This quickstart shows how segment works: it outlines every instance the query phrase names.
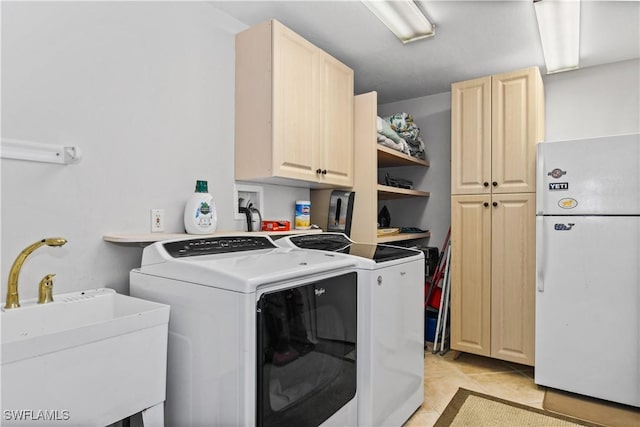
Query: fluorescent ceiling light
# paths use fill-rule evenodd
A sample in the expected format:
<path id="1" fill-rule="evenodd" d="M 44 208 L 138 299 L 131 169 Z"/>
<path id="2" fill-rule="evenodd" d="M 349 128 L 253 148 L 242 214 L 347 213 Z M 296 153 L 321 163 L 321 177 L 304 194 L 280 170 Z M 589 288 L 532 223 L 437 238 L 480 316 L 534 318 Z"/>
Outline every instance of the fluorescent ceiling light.
<path id="1" fill-rule="evenodd" d="M 534 0 L 534 6 L 538 24 L 546 66 L 548 74 L 578 68 L 579 64 L 580 9 L 580 0 Z"/>
<path id="2" fill-rule="evenodd" d="M 410 0 L 391 0 L 387 1 L 379 0 L 362 0 L 362 3 L 379 19 L 404 43 L 410 42 L 435 35 L 435 25 L 430 22 L 414 1 Z"/>

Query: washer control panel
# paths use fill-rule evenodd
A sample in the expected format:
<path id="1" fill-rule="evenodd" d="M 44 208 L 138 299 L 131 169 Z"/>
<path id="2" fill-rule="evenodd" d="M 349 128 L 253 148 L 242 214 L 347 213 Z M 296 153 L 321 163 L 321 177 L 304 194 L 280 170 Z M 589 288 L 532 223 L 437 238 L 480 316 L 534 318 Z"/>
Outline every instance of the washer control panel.
<path id="1" fill-rule="evenodd" d="M 268 237 L 262 236 L 223 236 L 219 237 L 212 237 L 169 242 L 163 244 L 165 251 L 174 258 L 216 254 L 264 249 L 276 248 L 276 246 Z"/>
<path id="2" fill-rule="evenodd" d="M 289 237 L 289 240 L 298 247 L 308 249 L 316 249 L 321 250 L 336 251 L 345 247 L 353 243 L 345 235 L 339 234 L 312 234 Z"/>

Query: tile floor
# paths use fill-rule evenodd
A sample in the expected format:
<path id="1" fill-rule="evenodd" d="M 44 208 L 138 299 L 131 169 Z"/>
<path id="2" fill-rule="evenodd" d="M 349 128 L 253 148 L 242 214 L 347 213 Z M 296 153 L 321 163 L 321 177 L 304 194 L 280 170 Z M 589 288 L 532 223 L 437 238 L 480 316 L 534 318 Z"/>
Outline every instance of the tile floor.
<path id="1" fill-rule="evenodd" d="M 459 387 L 491 395 L 542 409 L 545 388 L 536 386 L 533 380 L 533 367 L 526 366 L 465 353 L 461 353 L 457 360 L 454 360 L 454 351 L 449 351 L 443 356 L 431 354 L 431 343 L 425 350 L 425 402 L 405 424 L 405 427 L 423 427 L 432 426 L 436 421 Z"/>

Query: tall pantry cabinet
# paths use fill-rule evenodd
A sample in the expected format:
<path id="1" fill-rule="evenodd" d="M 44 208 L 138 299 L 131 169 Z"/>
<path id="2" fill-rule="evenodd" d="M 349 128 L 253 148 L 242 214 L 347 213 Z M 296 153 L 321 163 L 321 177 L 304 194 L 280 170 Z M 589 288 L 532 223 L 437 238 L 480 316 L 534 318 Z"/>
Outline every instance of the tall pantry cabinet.
<path id="1" fill-rule="evenodd" d="M 529 365 L 534 365 L 535 285 L 535 164 L 536 144 L 544 139 L 544 97 L 542 81 L 537 67 L 452 84 L 451 183 L 452 192 L 451 209 L 451 349 Z"/>

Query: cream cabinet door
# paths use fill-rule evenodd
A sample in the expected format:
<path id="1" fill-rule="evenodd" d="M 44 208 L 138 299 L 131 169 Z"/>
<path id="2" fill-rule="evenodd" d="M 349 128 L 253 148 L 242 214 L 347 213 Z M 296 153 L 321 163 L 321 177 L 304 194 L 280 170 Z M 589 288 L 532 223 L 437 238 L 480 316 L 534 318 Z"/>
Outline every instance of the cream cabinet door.
<path id="1" fill-rule="evenodd" d="M 319 57 L 320 61 L 318 92 L 317 96 L 320 101 L 314 113 L 317 123 L 319 142 L 316 146 L 316 172 L 320 171 L 319 176 L 320 183 L 349 187 L 353 185 L 354 113 L 353 70 L 327 54 L 322 53 Z"/>
<path id="2" fill-rule="evenodd" d="M 492 76 L 492 81 L 491 144 L 492 160 L 491 170 L 493 193 L 506 193 L 535 192 L 535 181 L 536 143 L 543 140 L 544 118 L 541 113 L 544 101 L 542 91 L 542 83 L 538 67 L 532 67 L 527 69 Z"/>
<path id="3" fill-rule="evenodd" d="M 318 49 L 313 45 L 292 31 L 276 21 L 273 22 L 273 175 L 281 177 L 317 181 L 315 152 L 314 148 L 318 143 L 319 134 L 313 125 L 312 117 L 318 114 L 320 98 L 318 100 Z M 246 117 L 247 125 L 250 126 L 251 117 Z"/>
<path id="4" fill-rule="evenodd" d="M 489 195 L 470 195 L 468 196 L 453 196 L 451 204 L 452 221 L 451 228 L 451 327 L 451 348 L 455 350 L 487 356 L 490 356 L 491 307 L 491 200 Z"/>
<path id="5" fill-rule="evenodd" d="M 500 359 L 528 365 L 534 365 L 535 291 L 535 193 L 517 194 L 493 195 L 491 211 L 492 245 L 491 256 L 492 262 L 491 285 L 491 356 Z"/>
<path id="6" fill-rule="evenodd" d="M 353 183 L 353 70 L 346 66 L 277 21 L 273 20 L 247 29 L 236 36 L 235 179 L 246 180 L 282 178 L 308 182 L 312 185 L 351 187 Z"/>
<path id="7" fill-rule="evenodd" d="M 452 84 L 451 131 L 451 190 L 452 194 L 488 194 L 491 190 L 490 184 L 491 180 L 491 76 Z"/>

